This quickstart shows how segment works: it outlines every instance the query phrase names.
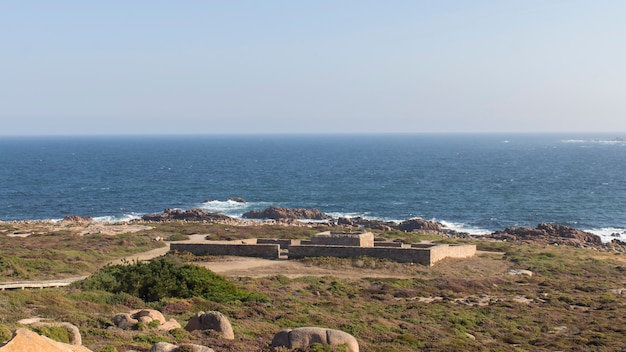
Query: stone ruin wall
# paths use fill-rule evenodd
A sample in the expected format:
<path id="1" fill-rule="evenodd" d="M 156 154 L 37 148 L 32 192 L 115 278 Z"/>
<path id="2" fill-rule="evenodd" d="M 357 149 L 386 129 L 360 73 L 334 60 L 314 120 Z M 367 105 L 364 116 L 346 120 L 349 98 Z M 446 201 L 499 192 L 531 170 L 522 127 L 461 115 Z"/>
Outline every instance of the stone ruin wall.
<path id="1" fill-rule="evenodd" d="M 294 246 L 290 248 L 289 255 L 289 259 L 295 259 L 307 257 L 318 257 L 323 256 L 348 258 L 353 257 L 366 256 L 384 259 L 392 259 L 401 262 L 410 262 L 430 265 L 430 254 L 428 250 L 407 248 L 387 247 L 364 247 L 342 246 L 326 246 L 303 245 L 299 246 Z"/>
<path id="2" fill-rule="evenodd" d="M 170 243 L 170 250 L 174 250 L 182 252 L 189 252 L 195 255 L 201 256 L 206 255 L 213 255 L 257 257 L 264 258 L 275 259 L 279 258 L 280 248 L 280 244 L 243 244 L 207 243 Z"/>
<path id="3" fill-rule="evenodd" d="M 281 249 L 288 249 L 293 245 L 300 245 L 302 240 L 298 239 L 274 239 L 264 238 L 260 238 L 256 240 L 257 245 L 258 244 L 279 244 Z"/>
<path id="4" fill-rule="evenodd" d="M 410 245 L 402 243 L 402 242 L 382 241 L 375 241 L 374 244 L 375 247 L 388 247 L 405 248 L 410 247 Z"/>
<path id="5" fill-rule="evenodd" d="M 476 245 L 456 245 L 440 244 L 430 248 L 431 258 L 431 263 L 436 263 L 436 262 L 445 258 L 466 258 L 474 256 L 476 253 Z"/>
<path id="6" fill-rule="evenodd" d="M 289 251 L 289 259 L 295 259 L 309 257 L 318 257 L 323 256 L 348 258 L 353 257 L 366 256 L 384 259 L 390 259 L 398 262 L 411 263 L 417 263 L 430 266 L 434 264 L 438 261 L 447 257 L 456 258 L 464 258 L 473 256 L 476 251 L 476 245 L 446 245 L 432 244 L 422 248 L 392 247 L 379 246 L 375 247 L 332 246 L 322 246 L 308 245 L 292 246 Z"/>
<path id="7" fill-rule="evenodd" d="M 353 234 L 347 233 L 337 233 L 329 231 L 315 234 L 311 237 L 311 244 L 314 245 L 331 246 L 333 245 L 340 246 L 374 247 L 374 235 L 369 232 Z"/>
<path id="8" fill-rule="evenodd" d="M 170 243 L 171 250 L 184 251 L 197 255 L 216 255 L 256 257 L 274 259 L 279 259 L 281 248 L 288 248 L 288 259 L 295 259 L 307 257 L 341 257 L 345 258 L 365 256 L 426 265 L 432 265 L 445 258 L 466 258 L 476 255 L 476 245 L 458 245 L 422 243 L 408 245 L 397 242 L 373 242 L 373 234 L 369 233 L 347 236 L 343 235 L 329 236 L 329 233 L 323 233 L 322 236 L 317 236 L 317 241 L 281 239 L 252 239 L 235 243 L 224 242 L 182 243 Z M 335 245 L 316 245 L 312 242 L 327 243 L 329 241 Z M 347 245 L 336 245 L 337 242 L 347 242 Z M 357 241 L 365 246 L 354 245 Z"/>

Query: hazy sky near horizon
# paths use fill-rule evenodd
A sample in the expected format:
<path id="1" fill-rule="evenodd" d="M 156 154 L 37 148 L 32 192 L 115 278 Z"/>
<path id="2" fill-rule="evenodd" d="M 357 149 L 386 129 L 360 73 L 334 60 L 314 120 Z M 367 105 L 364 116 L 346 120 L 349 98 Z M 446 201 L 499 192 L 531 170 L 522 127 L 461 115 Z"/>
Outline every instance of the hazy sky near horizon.
<path id="1" fill-rule="evenodd" d="M 0 135 L 184 134 L 241 133 L 502 132 L 626 132 L 626 1 L 537 0 L 521 1 L 338 1 L 117 1 L 24 1 L 3 2 L 0 14 Z"/>

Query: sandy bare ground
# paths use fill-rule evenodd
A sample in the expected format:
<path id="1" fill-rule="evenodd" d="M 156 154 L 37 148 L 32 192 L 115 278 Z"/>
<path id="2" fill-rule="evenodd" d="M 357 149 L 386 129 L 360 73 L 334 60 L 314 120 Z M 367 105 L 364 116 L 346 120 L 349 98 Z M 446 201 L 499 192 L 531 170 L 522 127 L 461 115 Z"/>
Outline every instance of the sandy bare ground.
<path id="1" fill-rule="evenodd" d="M 329 276 L 348 279 L 368 278 L 411 278 L 408 275 L 397 272 L 383 272 L 365 269 L 348 269 L 344 268 L 330 269 L 307 265 L 298 261 L 290 261 L 285 259 L 273 260 L 256 258 L 234 257 L 224 257 L 222 261 L 194 263 L 196 264 L 205 267 L 218 274 L 235 277 L 250 277 L 254 278 L 281 275 L 291 278 L 307 276 Z"/>

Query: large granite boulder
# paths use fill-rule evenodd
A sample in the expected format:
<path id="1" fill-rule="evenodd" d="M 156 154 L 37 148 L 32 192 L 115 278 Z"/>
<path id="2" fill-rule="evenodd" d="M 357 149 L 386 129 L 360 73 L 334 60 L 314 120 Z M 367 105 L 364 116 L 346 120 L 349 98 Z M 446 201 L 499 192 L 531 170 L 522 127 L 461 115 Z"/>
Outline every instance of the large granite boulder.
<path id="1" fill-rule="evenodd" d="M 244 213 L 241 217 L 252 219 L 272 219 L 276 220 L 293 219 L 301 219 L 324 220 L 331 219 L 331 217 L 317 209 L 293 208 L 268 207 L 264 210 L 254 210 Z"/>
<path id="2" fill-rule="evenodd" d="M 406 220 L 401 222 L 397 227 L 398 230 L 409 232 L 418 231 L 438 232 L 442 232 L 443 228 L 442 224 L 433 221 L 429 221 L 417 218 Z"/>
<path id="3" fill-rule="evenodd" d="M 283 347 L 288 349 L 307 348 L 316 343 L 333 346 L 345 345 L 349 352 L 359 352 L 359 346 L 357 340 L 351 335 L 345 332 L 339 330 L 316 327 L 302 327 L 300 328 L 283 330 L 277 333 L 274 337 L 271 344 L 272 347 Z"/>
<path id="4" fill-rule="evenodd" d="M 113 324 L 117 327 L 121 329 L 126 330 L 134 328 L 139 321 L 131 316 L 131 314 L 127 313 L 120 313 L 115 315 L 112 319 Z"/>
<path id="5" fill-rule="evenodd" d="M 208 212 L 198 208 L 194 208 L 186 210 L 176 209 L 165 209 L 162 214 L 150 214 L 142 216 L 142 220 L 147 221 L 163 222 L 175 220 L 196 221 L 230 221 L 235 219 L 219 213 Z"/>
<path id="6" fill-rule="evenodd" d="M 567 226 L 542 223 L 535 228 L 513 227 L 509 227 L 502 231 L 497 231 L 487 236 L 499 240 L 505 240 L 511 242 L 520 242 L 542 244 L 544 245 L 551 244 L 565 245 L 579 247 L 597 247 L 602 246 L 602 242 L 600 236 Z"/>
<path id="7" fill-rule="evenodd" d="M 0 347 L 0 352 L 69 352 L 90 352 L 92 351 L 83 346 L 77 345 L 72 345 L 59 342 L 40 335 L 32 331 L 21 328 L 15 331 L 12 338 L 4 345 Z"/>
<path id="8" fill-rule="evenodd" d="M 231 324 L 228 318 L 220 312 L 214 311 L 204 312 L 200 311 L 191 317 L 184 329 L 188 331 L 203 330 L 212 330 L 216 332 L 225 339 L 234 340 L 234 332 Z"/>

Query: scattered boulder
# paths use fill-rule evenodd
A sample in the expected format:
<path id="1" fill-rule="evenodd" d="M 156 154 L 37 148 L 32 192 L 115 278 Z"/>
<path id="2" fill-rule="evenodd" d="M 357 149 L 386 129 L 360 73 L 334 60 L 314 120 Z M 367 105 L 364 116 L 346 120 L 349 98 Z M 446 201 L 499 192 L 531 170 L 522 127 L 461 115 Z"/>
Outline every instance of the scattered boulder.
<path id="1" fill-rule="evenodd" d="M 157 327 L 158 330 L 167 331 L 173 330 L 174 329 L 181 328 L 181 325 L 174 319 L 170 319 L 170 320 L 162 324 Z"/>
<path id="2" fill-rule="evenodd" d="M 276 220 L 289 219 L 301 219 L 324 220 L 331 219 L 331 217 L 317 209 L 293 208 L 268 207 L 264 210 L 254 210 L 244 213 L 241 217 L 252 219 L 272 219 Z"/>
<path id="3" fill-rule="evenodd" d="M 179 346 L 170 343 L 164 342 L 159 342 L 154 344 L 150 350 L 150 352 L 178 352 L 183 350 L 186 352 L 214 352 L 214 350 L 210 348 L 203 346 L 195 344 L 183 344 Z"/>
<path id="4" fill-rule="evenodd" d="M 203 330 L 212 330 L 220 334 L 225 339 L 234 340 L 234 332 L 230 322 L 226 316 L 220 312 L 214 311 L 203 312 L 201 311 L 191 317 L 184 329 L 188 331 Z"/>
<path id="5" fill-rule="evenodd" d="M 222 214 L 212 212 L 208 212 L 198 208 L 195 208 L 186 210 L 176 209 L 165 209 L 162 214 L 150 214 L 142 216 L 142 220 L 147 221 L 163 222 L 175 220 L 194 221 L 230 221 L 235 219 Z"/>
<path id="6" fill-rule="evenodd" d="M 151 309 L 139 309 L 124 313 L 120 313 L 115 315 L 112 320 L 116 327 L 126 330 L 135 328 L 138 323 L 150 324 L 154 321 L 158 321 L 157 329 L 168 331 L 176 328 L 180 328 L 180 324 L 173 319 L 167 321 L 161 312 Z"/>
<path id="7" fill-rule="evenodd" d="M 0 347 L 0 352 L 20 352 L 24 351 L 35 352 L 90 352 L 92 351 L 83 346 L 66 344 L 47 338 L 27 329 L 21 328 L 15 331 L 12 338 L 4 346 Z"/>
<path id="8" fill-rule="evenodd" d="M 139 310 L 134 310 L 128 313 L 134 318 L 139 321 L 147 324 L 155 320 L 159 321 L 159 324 L 162 324 L 166 322 L 166 320 L 162 313 L 156 310 L 150 309 L 137 309 Z"/>
<path id="9" fill-rule="evenodd" d="M 289 349 L 302 348 L 306 348 L 315 343 L 326 345 L 335 346 L 346 345 L 349 352 L 359 352 L 359 346 L 356 338 L 348 333 L 338 330 L 315 327 L 303 327 L 294 329 L 286 329 L 279 332 L 273 338 L 271 347 L 283 347 Z"/>
<path id="10" fill-rule="evenodd" d="M 115 315 L 112 320 L 114 325 L 119 328 L 125 330 L 132 329 L 139 321 L 131 316 L 131 314 L 127 313 L 121 313 L 116 315 Z"/>

